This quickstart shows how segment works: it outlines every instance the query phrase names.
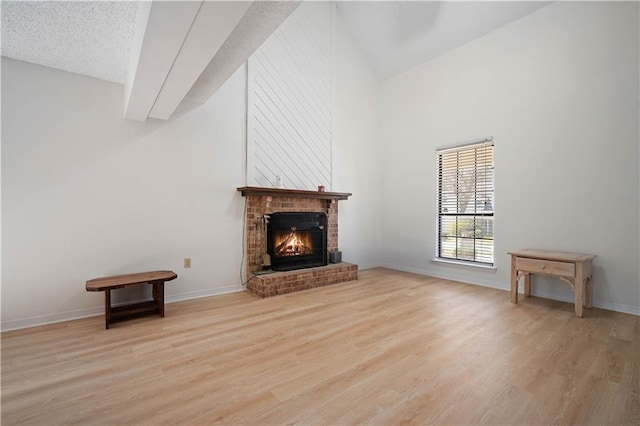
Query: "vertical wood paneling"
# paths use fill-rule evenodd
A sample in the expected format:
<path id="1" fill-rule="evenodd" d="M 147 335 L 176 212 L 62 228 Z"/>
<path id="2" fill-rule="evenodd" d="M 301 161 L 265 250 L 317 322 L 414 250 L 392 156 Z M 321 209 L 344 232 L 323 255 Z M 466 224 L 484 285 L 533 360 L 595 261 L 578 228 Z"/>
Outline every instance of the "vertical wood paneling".
<path id="1" fill-rule="evenodd" d="M 332 8 L 329 2 L 303 3 L 248 60 L 247 185 L 276 187 L 277 177 L 281 177 L 283 187 L 295 189 L 316 189 L 319 184 L 331 188 L 332 69 Z"/>

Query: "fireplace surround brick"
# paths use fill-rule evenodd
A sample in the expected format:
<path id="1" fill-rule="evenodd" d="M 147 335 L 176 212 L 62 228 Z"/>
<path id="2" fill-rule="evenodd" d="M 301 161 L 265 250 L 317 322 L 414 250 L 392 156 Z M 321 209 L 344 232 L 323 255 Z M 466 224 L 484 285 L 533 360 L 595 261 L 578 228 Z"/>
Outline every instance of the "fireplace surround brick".
<path id="1" fill-rule="evenodd" d="M 266 233 L 261 219 L 266 214 L 281 212 L 322 212 L 326 214 L 328 222 L 327 237 L 327 248 L 330 253 L 338 249 L 338 200 L 346 200 L 351 194 L 343 193 L 285 190 L 265 188 L 244 187 L 238 189 L 246 198 L 246 265 L 247 289 L 262 297 L 272 296 L 357 279 L 357 265 L 347 263 L 331 264 L 324 266 L 258 275 L 256 273 L 262 271 L 262 256 L 266 251 Z"/>

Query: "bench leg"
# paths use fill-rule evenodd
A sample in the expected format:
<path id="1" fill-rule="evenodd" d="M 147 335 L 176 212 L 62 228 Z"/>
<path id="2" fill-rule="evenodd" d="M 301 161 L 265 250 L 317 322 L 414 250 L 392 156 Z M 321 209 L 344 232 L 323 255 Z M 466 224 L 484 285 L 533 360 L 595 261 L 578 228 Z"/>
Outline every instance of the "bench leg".
<path id="1" fill-rule="evenodd" d="M 159 312 L 161 317 L 164 317 L 164 280 L 159 282 L 153 282 L 153 292 L 152 290 L 154 300 L 157 304 Z"/>
<path id="2" fill-rule="evenodd" d="M 105 329 L 109 329 L 111 310 L 110 294 L 111 290 L 106 288 L 105 293 Z"/>

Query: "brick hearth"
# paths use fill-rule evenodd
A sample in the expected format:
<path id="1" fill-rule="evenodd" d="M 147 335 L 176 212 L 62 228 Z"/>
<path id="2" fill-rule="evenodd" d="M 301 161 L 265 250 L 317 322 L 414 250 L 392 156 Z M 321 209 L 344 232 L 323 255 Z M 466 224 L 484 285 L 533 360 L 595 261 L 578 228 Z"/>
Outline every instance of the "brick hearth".
<path id="1" fill-rule="evenodd" d="M 257 276 L 256 272 L 262 272 L 262 256 L 266 250 L 266 237 L 261 219 L 264 215 L 279 212 L 323 212 L 327 214 L 328 223 L 327 248 L 330 253 L 338 249 L 338 200 L 345 200 L 352 194 L 342 193 L 276 189 L 270 188 L 243 187 L 238 189 L 247 198 L 246 219 L 246 267 L 247 289 L 262 297 L 272 296 L 357 279 L 357 265 L 347 263 L 331 264 L 325 266 L 282 272 L 272 272 Z"/>
<path id="2" fill-rule="evenodd" d="M 247 289 L 262 297 L 267 297 L 339 283 L 357 280 L 358 274 L 358 266 L 350 263 L 342 262 L 338 264 L 330 264 L 326 266 L 316 267 L 283 272 L 275 272 L 254 277 L 247 283 Z"/>

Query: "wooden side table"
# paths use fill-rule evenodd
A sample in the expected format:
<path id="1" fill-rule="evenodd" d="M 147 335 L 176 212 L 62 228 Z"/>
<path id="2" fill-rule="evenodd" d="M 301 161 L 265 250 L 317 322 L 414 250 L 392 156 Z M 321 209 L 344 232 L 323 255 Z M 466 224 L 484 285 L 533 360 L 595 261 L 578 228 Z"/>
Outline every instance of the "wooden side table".
<path id="1" fill-rule="evenodd" d="M 593 260 L 598 256 L 587 254 L 528 249 L 508 252 L 511 256 L 511 303 L 518 304 L 518 287 L 519 279 L 524 276 L 524 293 L 528 298 L 531 294 L 531 274 L 554 276 L 567 283 L 574 293 L 575 299 L 575 315 L 583 318 L 583 304 L 588 308 L 592 308 L 592 286 Z"/>

